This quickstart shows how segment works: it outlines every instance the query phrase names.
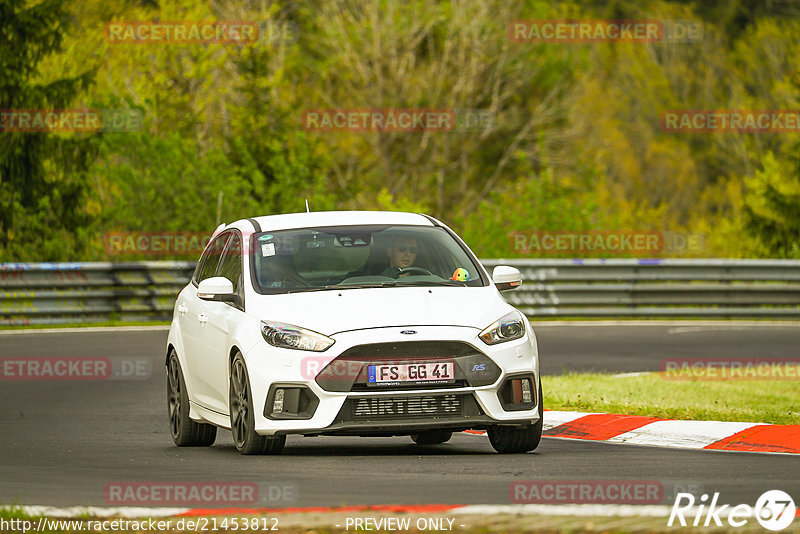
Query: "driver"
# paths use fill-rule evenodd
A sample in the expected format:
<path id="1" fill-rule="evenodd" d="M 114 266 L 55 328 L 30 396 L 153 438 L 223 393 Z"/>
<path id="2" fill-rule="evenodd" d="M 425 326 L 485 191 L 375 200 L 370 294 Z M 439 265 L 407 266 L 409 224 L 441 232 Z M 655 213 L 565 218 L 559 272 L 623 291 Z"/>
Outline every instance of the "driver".
<path id="1" fill-rule="evenodd" d="M 400 274 L 400 270 L 412 266 L 417 256 L 418 246 L 416 237 L 400 235 L 393 238 L 387 250 L 387 255 L 391 264 L 381 272 L 381 276 L 385 276 L 393 278 L 407 275 L 408 273 Z"/>

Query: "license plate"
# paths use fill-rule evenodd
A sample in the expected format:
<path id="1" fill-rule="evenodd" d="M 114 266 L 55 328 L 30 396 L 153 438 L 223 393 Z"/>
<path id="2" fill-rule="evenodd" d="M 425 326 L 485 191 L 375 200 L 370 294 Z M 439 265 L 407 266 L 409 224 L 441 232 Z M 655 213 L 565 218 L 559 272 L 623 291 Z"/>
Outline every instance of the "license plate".
<path id="1" fill-rule="evenodd" d="M 454 382 L 455 378 L 453 361 L 447 362 L 368 365 L 368 385 L 415 384 L 426 384 L 449 383 Z"/>

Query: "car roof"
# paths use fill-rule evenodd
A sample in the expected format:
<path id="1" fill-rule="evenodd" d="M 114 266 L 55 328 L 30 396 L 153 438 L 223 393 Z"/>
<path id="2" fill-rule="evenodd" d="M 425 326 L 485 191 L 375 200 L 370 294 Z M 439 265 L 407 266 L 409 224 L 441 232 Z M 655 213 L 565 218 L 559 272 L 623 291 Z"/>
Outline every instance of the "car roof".
<path id="1" fill-rule="evenodd" d="M 263 231 L 273 231 L 298 228 L 333 226 L 368 225 L 402 225 L 435 226 L 439 222 L 425 215 L 405 212 L 379 211 L 320 211 L 305 213 L 307 212 L 253 217 L 252 219 L 257 221 Z M 241 228 L 252 227 L 247 218 L 227 226 L 235 226 Z"/>

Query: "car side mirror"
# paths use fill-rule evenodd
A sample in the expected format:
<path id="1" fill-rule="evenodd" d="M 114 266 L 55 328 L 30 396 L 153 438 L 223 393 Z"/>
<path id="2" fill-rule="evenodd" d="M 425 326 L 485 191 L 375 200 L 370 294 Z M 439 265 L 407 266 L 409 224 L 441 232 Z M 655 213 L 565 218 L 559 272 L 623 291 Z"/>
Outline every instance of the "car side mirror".
<path id="1" fill-rule="evenodd" d="M 225 277 L 212 277 L 203 280 L 198 284 L 197 295 L 201 300 L 212 301 L 229 302 L 234 303 L 238 302 L 238 295 L 234 292 L 233 283 Z"/>
<path id="2" fill-rule="evenodd" d="M 492 278 L 498 290 L 501 291 L 518 288 L 522 283 L 521 274 L 519 270 L 513 267 L 500 265 L 502 266 L 497 266 L 493 269 Z"/>

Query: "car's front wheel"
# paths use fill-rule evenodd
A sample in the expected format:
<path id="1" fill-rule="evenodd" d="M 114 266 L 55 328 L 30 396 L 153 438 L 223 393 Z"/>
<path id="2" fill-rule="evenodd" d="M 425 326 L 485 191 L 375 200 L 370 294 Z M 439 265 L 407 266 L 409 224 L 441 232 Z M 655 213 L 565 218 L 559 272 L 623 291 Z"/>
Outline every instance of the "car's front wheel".
<path id="1" fill-rule="evenodd" d="M 167 366 L 167 385 L 168 411 L 171 435 L 176 446 L 211 446 L 216 438 L 217 429 L 215 425 L 195 422 L 189 418 L 189 400 L 184 378 L 177 355 L 174 349 L 169 354 Z"/>
<path id="2" fill-rule="evenodd" d="M 543 414 L 542 387 L 540 381 L 538 389 L 539 409 L 539 419 L 537 423 L 526 427 L 494 426 L 489 427 L 488 434 L 492 446 L 498 453 L 525 453 L 536 449 L 540 443 L 543 427 Z"/>
<path id="3" fill-rule="evenodd" d="M 417 444 L 422 445 L 428 445 L 445 443 L 450 440 L 452 436 L 452 431 L 434 430 L 432 431 L 427 431 L 411 435 L 411 439 Z"/>
<path id="4" fill-rule="evenodd" d="M 241 353 L 236 353 L 231 366 L 229 394 L 230 417 L 234 443 L 237 450 L 242 454 L 248 455 L 255 454 L 279 454 L 285 446 L 285 436 L 267 436 L 259 435 L 254 429 L 254 415 L 251 391 L 247 369 Z"/>

